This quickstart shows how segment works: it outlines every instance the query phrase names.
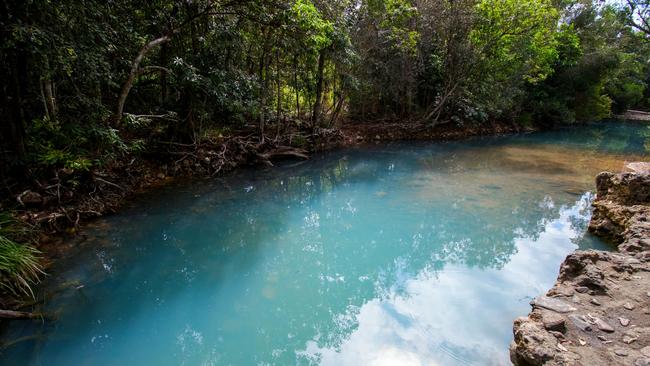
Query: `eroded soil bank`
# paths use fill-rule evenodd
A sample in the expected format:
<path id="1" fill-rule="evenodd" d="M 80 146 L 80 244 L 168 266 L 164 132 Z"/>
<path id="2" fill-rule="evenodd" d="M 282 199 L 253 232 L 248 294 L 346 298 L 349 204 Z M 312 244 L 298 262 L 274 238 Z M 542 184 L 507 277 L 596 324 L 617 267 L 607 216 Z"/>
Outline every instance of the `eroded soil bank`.
<path id="1" fill-rule="evenodd" d="M 528 316 L 516 319 L 514 323 L 514 340 L 511 346 L 511 360 L 516 365 L 626 365 L 643 366 L 650 365 L 650 223 L 648 219 L 650 211 L 650 174 L 643 162 L 629 165 L 637 171 L 614 174 L 607 172 L 599 174 L 596 180 L 597 190 L 593 216 L 588 230 L 611 241 L 618 247 L 618 252 L 590 251 L 577 251 L 567 257 L 561 266 L 558 280 L 550 291 L 532 301 L 533 310 Z"/>

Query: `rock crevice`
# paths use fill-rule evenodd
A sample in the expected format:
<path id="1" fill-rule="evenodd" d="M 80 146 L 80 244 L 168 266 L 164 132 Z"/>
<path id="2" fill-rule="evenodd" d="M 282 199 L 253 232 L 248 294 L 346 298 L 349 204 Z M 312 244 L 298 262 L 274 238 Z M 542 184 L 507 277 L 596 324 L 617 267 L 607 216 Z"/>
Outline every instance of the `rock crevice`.
<path id="1" fill-rule="evenodd" d="M 596 177 L 597 197 L 593 205 L 594 211 L 589 227 L 590 232 L 607 239 L 617 246 L 618 252 L 594 251 L 577 251 L 569 255 L 562 264 L 556 283 L 546 294 L 533 300 L 531 313 L 514 321 L 514 338 L 510 350 L 511 360 L 516 366 L 541 365 L 621 365 L 650 366 L 650 223 L 648 219 L 650 211 L 650 174 L 646 172 L 609 173 L 604 171 Z"/>

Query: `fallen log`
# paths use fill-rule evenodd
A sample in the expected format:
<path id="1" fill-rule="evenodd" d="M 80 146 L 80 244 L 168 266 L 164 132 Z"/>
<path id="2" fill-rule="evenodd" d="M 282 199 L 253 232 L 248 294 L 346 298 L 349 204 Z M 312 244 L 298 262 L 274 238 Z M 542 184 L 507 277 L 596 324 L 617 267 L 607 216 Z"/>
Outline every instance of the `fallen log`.
<path id="1" fill-rule="evenodd" d="M 307 160 L 309 159 L 309 157 L 306 150 L 297 148 L 285 147 L 283 146 L 267 152 L 263 153 L 257 153 L 256 155 L 259 160 L 264 164 L 270 167 L 274 166 L 271 160 L 275 158 L 285 158 L 292 157 Z"/>
<path id="2" fill-rule="evenodd" d="M 0 310 L 0 318 L 11 319 L 42 319 L 47 317 L 44 314 L 40 313 L 35 313 L 18 311 L 8 310 Z"/>

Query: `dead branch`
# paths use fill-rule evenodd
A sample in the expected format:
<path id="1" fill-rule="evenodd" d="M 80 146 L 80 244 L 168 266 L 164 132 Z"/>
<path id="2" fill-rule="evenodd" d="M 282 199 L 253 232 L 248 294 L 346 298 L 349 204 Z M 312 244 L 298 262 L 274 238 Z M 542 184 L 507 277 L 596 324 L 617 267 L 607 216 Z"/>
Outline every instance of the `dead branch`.
<path id="1" fill-rule="evenodd" d="M 0 310 L 0 318 L 13 319 L 41 319 L 45 318 L 45 315 L 41 313 L 35 313 L 18 311 L 8 310 Z"/>

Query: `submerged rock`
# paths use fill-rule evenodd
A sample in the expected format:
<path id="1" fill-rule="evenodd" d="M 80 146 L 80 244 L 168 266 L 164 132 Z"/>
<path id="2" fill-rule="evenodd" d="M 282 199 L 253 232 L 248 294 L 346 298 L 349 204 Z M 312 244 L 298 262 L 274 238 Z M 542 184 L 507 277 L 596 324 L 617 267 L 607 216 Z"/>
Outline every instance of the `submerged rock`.
<path id="1" fill-rule="evenodd" d="M 589 226 L 590 231 L 611 241 L 618 246 L 618 253 L 591 250 L 574 252 L 567 257 L 561 266 L 556 285 L 544 296 L 539 296 L 532 302 L 533 310 L 527 317 L 517 319 L 514 324 L 514 341 L 510 348 L 512 362 L 517 366 L 544 365 L 621 365 L 650 366 L 650 327 L 650 307 L 648 307 L 650 294 L 650 173 L 644 172 L 602 173 L 597 176 L 597 198 L 593 205 L 594 213 Z M 567 296 L 567 301 L 557 298 L 552 295 Z M 606 338 L 602 332 L 610 333 Z"/>

